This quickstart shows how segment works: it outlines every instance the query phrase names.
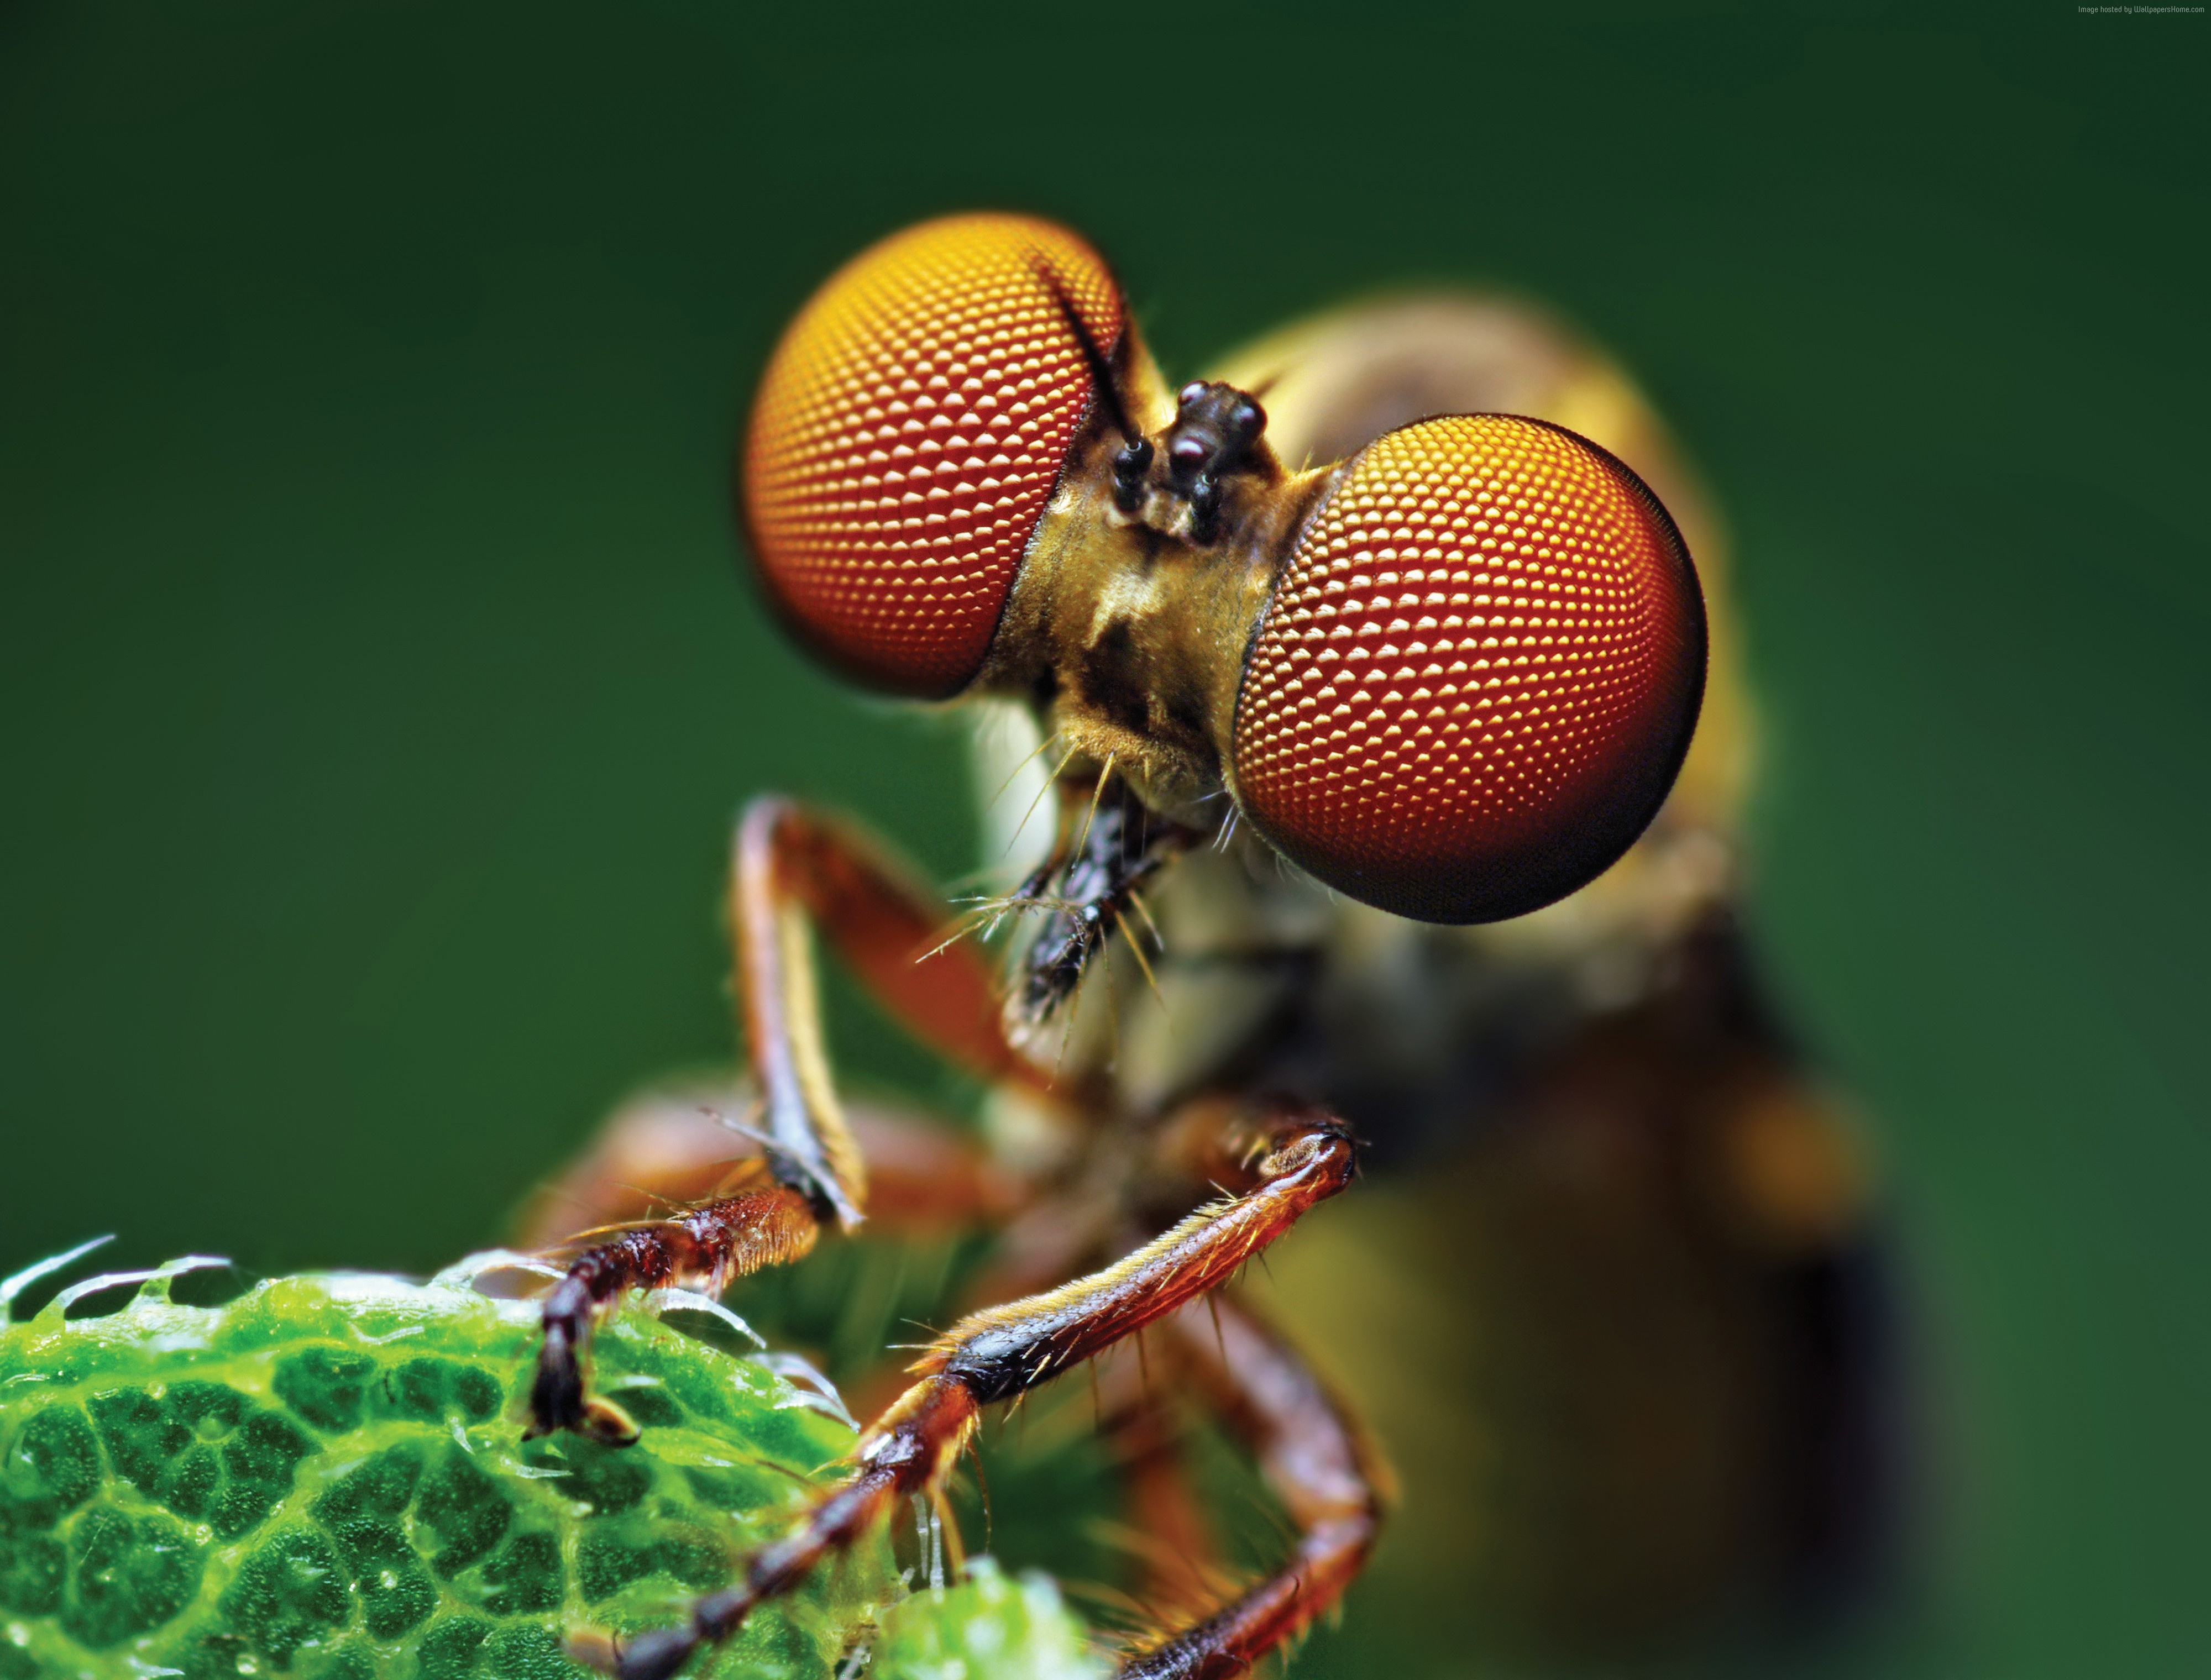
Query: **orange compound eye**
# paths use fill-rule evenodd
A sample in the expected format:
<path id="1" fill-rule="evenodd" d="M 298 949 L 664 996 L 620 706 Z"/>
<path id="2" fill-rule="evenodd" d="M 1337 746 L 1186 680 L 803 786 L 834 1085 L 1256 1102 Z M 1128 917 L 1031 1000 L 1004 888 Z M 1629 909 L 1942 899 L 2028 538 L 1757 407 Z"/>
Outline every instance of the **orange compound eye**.
<path id="1" fill-rule="evenodd" d="M 1285 855 L 1346 894 L 1391 912 L 1439 923 L 1495 921 L 1542 907 L 1593 879 L 1628 848 L 1660 807 L 1686 752 L 1701 698 L 1705 645 L 1702 597 L 1688 557 L 1666 511 L 1624 464 L 1572 432 L 1532 420 L 1493 415 L 1433 419 L 1385 435 L 1366 450 L 1306 523 L 1255 641 L 1239 688 L 1232 751 L 1239 795 L 1250 816 Z"/>
<path id="2" fill-rule="evenodd" d="M 788 330 L 769 364 L 753 412 L 742 470 L 742 493 L 753 548 L 768 592 L 799 634 L 835 665 L 869 685 L 916 698 L 948 698 L 980 669 L 1019 568 L 1059 477 L 1074 432 L 1094 397 L 1092 366 L 1069 317 L 1079 317 L 1095 349 L 1110 357 L 1123 332 L 1123 299 L 1102 259 L 1079 239 L 1047 222 L 1009 215 L 970 215 L 930 222 L 894 235 L 859 256 L 826 283 Z"/>

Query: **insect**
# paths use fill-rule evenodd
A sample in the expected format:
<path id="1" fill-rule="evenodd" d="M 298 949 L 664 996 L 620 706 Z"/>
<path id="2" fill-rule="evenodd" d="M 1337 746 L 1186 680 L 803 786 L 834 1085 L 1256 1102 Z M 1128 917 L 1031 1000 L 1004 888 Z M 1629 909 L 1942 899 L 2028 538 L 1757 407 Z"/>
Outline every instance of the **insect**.
<path id="1" fill-rule="evenodd" d="M 1633 393 L 1524 317 L 1413 302 L 1356 310 L 1253 352 L 1232 376 L 1168 385 L 1103 259 L 1075 233 L 1027 217 L 971 215 L 890 237 L 830 279 L 789 329 L 764 376 L 739 456 L 740 510 L 763 593 L 797 638 L 857 683 L 912 700 L 969 704 L 1022 738 L 1006 770 L 1039 781 L 1044 852 L 1018 885 L 956 915 L 875 841 L 833 815 L 775 796 L 749 806 L 734 836 L 730 917 L 756 1096 L 733 1167 L 652 1114 L 611 1133 L 578 1190 L 607 1213 L 634 1212 L 615 1184 L 694 1203 L 578 1236 L 549 1296 L 530 1403 L 534 1429 L 631 1441 L 638 1424 L 586 1378 L 593 1317 L 622 1291 L 673 1281 L 707 1287 L 807 1254 L 822 1229 L 911 1218 L 989 1220 L 1003 1231 L 984 1304 L 924 1350 L 906 1391 L 866 1429 L 846 1480 L 678 1625 L 591 1653 L 627 1680 L 670 1675 L 912 1499 L 933 1502 L 983 1414 L 1132 1341 L 1245 1442 L 1295 1526 L 1279 1567 L 1126 1656 L 1122 1673 L 1147 1679 L 1239 1673 L 1328 1610 L 1367 1562 L 1387 1503 L 1388 1473 L 1348 1405 L 1257 1308 L 1222 1286 L 1354 1178 L 1361 1148 L 1402 1158 L 1524 1101 L 1692 1091 L 1645 1128 L 1661 1153 L 1720 1164 L 1719 1214 L 1667 1206 L 1663 1228 L 1766 1220 L 1789 1257 L 1826 1263 L 1856 1206 L 1823 1118 L 1803 1119 L 1786 1051 L 1748 1000 L 1727 916 L 1729 768 L 1694 767 L 1672 804 L 1707 686 L 1707 608 L 1681 529 L 1639 474 L 1584 432 L 1638 435 Z M 841 1106 L 822 1043 L 810 960 L 814 930 L 917 1035 L 1000 1089 L 1023 1144 L 990 1155 Z M 1154 1512 L 1178 1508 L 1172 1441 L 1141 1460 Z M 1478 412 L 1468 397 L 1519 379 L 1536 413 Z M 1795 1324 L 1796 1296 L 1761 1285 L 1747 1312 Z M 1690 1033 L 1651 1040 L 1653 1011 L 1694 1015 Z M 1148 1381 L 1112 1399 L 1139 1423 L 1154 1406 Z M 983 939 L 1011 931 L 1003 973 Z"/>

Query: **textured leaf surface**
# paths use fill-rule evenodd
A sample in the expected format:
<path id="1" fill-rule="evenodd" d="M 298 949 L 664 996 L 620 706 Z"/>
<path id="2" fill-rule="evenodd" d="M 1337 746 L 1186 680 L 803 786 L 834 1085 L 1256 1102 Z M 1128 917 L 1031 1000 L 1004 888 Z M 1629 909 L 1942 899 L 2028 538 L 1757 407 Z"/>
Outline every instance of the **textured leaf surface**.
<path id="1" fill-rule="evenodd" d="M 584 1676 L 560 1648 L 569 1628 L 643 1629 L 672 1621 L 688 1596 L 724 1583 L 744 1550 L 778 1532 L 837 1471 L 853 1432 L 766 1367 L 692 1339 L 639 1308 L 616 1314 L 598 1336 L 596 1377 L 645 1427 L 638 1446 L 615 1450 L 573 1437 L 524 1442 L 516 1404 L 535 1348 L 535 1308 L 477 1295 L 459 1272 L 427 1284 L 353 1274 L 276 1278 L 219 1308 L 174 1304 L 159 1277 L 120 1313 L 71 1320 L 67 1291 L 27 1323 L 0 1326 L 0 1680 L 82 1675 L 221 1677 L 276 1673 L 342 1680 L 386 1676 L 556 1680 Z M 987 1570 L 954 1591 L 908 1597 L 882 1536 L 761 1613 L 701 1671 L 727 1680 L 811 1680 L 839 1672 L 856 1641 L 876 1647 L 872 1675 L 1049 1680 L 1091 1673 L 1077 1631 L 1046 1581 L 1008 1582 Z"/>

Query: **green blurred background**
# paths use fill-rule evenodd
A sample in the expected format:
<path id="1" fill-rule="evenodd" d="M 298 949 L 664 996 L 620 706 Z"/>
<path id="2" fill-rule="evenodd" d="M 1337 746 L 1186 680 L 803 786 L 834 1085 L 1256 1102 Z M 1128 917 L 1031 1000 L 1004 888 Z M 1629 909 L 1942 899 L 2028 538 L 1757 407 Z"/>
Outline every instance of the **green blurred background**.
<path id="1" fill-rule="evenodd" d="M 706 5 L 16 4 L 0 12 L 0 553 L 7 803 L 0 875 L 0 1270 L 110 1229 L 118 1260 L 213 1249 L 253 1266 L 432 1266 L 483 1239 L 616 1097 L 657 1072 L 730 1054 L 718 891 L 728 817 L 755 789 L 791 788 L 863 810 L 942 873 L 968 867 L 976 831 L 949 728 L 847 696 L 778 642 L 736 571 L 726 465 L 744 398 L 781 323 L 830 267 L 890 227 L 948 208 L 1027 207 L 1082 227 L 1114 258 L 1171 376 L 1295 313 L 1393 281 L 1496 280 L 1553 300 L 1626 359 L 1706 468 L 1731 519 L 1772 751 L 1760 813 L 1756 935 L 1799 1023 L 1871 1118 L 1911 1266 L 1929 1416 L 1926 1578 L 1906 1611 L 1824 1659 L 1833 1671 L 1994 1676 L 2211 1672 L 2211 1133 L 2200 1028 L 2207 751 L 2207 17 L 2088 15 L 2056 3 L 1983 19 L 1940 7 L 1578 6 L 1572 25 L 1347 8 L 1216 15 Z M 850 1062 L 917 1078 L 912 1053 L 844 1012 Z"/>

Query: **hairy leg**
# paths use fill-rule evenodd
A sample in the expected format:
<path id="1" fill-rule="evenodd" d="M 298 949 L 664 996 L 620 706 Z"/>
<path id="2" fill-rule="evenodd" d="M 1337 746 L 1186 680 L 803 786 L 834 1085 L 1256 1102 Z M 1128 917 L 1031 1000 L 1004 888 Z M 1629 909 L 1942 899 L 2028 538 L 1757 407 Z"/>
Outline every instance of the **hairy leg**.
<path id="1" fill-rule="evenodd" d="M 546 1298 L 542 1310 L 542 1337 L 530 1397 L 530 1435 L 571 1429 L 618 1445 L 635 1440 L 638 1426 L 620 1406 L 585 1390 L 583 1357 L 595 1316 L 622 1290 L 678 1284 L 717 1292 L 734 1278 L 760 1268 L 801 1258 L 813 1248 L 820 1226 L 806 1200 L 788 1186 L 773 1183 L 754 1162 L 754 1184 L 674 1217 L 647 1222 L 609 1236 L 579 1253 Z"/>
<path id="2" fill-rule="evenodd" d="M 859 1224 L 866 1195 L 864 1165 L 838 1101 L 823 1048 L 807 926 L 817 925 L 870 993 L 897 1018 L 948 1059 L 988 1079 L 1016 1081 L 1042 1091 L 1049 1082 L 1005 1036 L 991 970 L 972 942 L 947 937 L 947 907 L 881 847 L 846 824 L 789 800 L 768 796 L 752 802 L 741 819 L 734 843 L 730 912 L 746 1036 L 762 1091 L 765 1146 L 778 1178 L 809 1195 L 821 1215 L 851 1227 Z"/>
<path id="3" fill-rule="evenodd" d="M 733 1171 L 760 1157 L 760 1143 L 729 1124 L 758 1108 L 758 1087 L 741 1079 L 664 1087 L 644 1092 L 616 1109 L 569 1168 L 536 1194 L 517 1221 L 515 1247 L 543 1251 L 570 1242 L 578 1230 L 623 1224 L 703 1203 L 725 1191 Z M 872 1098 L 845 1103 L 846 1119 L 869 1169 L 867 1216 L 871 1230 L 897 1236 L 936 1236 L 998 1225 L 1018 1214 L 1029 1200 L 1029 1184 L 998 1164 L 981 1143 L 948 1120 L 917 1107 Z"/>
<path id="4" fill-rule="evenodd" d="M 584 1363 L 591 1328 L 605 1305 L 624 1290 L 681 1281 L 717 1289 L 740 1274 L 809 1253 L 824 1221 L 860 1224 L 868 1193 L 863 1151 L 838 1100 L 823 1050 L 809 929 L 814 923 L 893 1013 L 950 1059 L 992 1078 L 1042 1085 L 1042 1077 L 1005 1037 L 990 971 L 970 944 L 942 941 L 945 907 L 879 848 L 837 820 L 784 799 L 756 800 L 741 818 L 733 843 L 730 913 L 745 1033 L 761 1091 L 760 1124 L 751 1127 L 760 1151 L 702 1207 L 604 1233 L 606 1239 L 578 1252 L 544 1302 L 544 1331 L 530 1401 L 533 1434 L 572 1428 L 613 1441 L 634 1439 L 635 1427 L 619 1408 L 587 1394 Z"/>
<path id="5" fill-rule="evenodd" d="M 1016 1397 L 1211 1292 L 1316 1205 L 1345 1188 L 1353 1173 L 1353 1145 L 1338 1121 L 1316 1110 L 1282 1109 L 1272 1114 L 1264 1131 L 1269 1147 L 1256 1166 L 1257 1186 L 1241 1196 L 1202 1211 L 1105 1271 L 1042 1295 L 975 1314 L 937 1340 L 912 1369 L 920 1379 L 862 1436 L 853 1477 L 821 1502 L 793 1532 L 754 1556 L 737 1584 L 695 1602 L 689 1623 L 588 1653 L 626 1680 L 666 1680 L 700 1647 L 733 1635 L 755 1605 L 792 1587 L 826 1557 L 849 1546 L 906 1496 L 933 1493 L 972 1434 L 984 1405 Z"/>
<path id="6" fill-rule="evenodd" d="M 1184 1627 L 1208 1615 L 1234 1588 L 1234 1578 L 1221 1553 L 1218 1534 L 1192 1478 L 1188 1441 L 1189 1413 L 1181 1404 L 1183 1370 L 1164 1342 L 1154 1342 L 1147 1363 L 1166 1365 L 1172 1392 L 1162 1393 L 1139 1376 L 1141 1393 L 1107 1424 L 1125 1512 L 1123 1540 L 1140 1572 L 1128 1598 L 1142 1625 L 1154 1630 Z"/>
<path id="7" fill-rule="evenodd" d="M 1287 1345 L 1242 1306 L 1224 1298 L 1184 1308 L 1163 1326 L 1182 1364 L 1225 1422 L 1250 1447 L 1298 1530 L 1298 1543 L 1285 1566 L 1202 1621 L 1131 1659 L 1122 1671 L 1123 1680 L 1209 1680 L 1244 1672 L 1267 1653 L 1300 1632 L 1334 1604 L 1363 1566 L 1376 1538 L 1387 1492 L 1387 1473 L 1355 1423 Z"/>

